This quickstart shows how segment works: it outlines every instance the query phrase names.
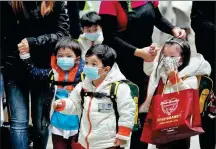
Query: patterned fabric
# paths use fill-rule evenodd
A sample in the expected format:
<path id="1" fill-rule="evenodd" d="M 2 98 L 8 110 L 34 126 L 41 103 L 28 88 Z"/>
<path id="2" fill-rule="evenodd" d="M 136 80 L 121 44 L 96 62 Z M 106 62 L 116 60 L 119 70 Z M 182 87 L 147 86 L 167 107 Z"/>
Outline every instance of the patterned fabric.
<path id="1" fill-rule="evenodd" d="M 179 62 L 180 58 L 181 57 L 163 57 L 160 65 L 159 66 L 161 67 L 160 72 L 160 77 L 161 77 L 164 84 L 166 84 L 168 77 L 168 73 L 173 70 L 177 70 L 178 67 L 182 65 L 182 62 Z"/>
<path id="2" fill-rule="evenodd" d="M 180 58 L 181 57 L 164 57 L 162 61 L 163 61 L 165 68 L 169 71 L 170 70 L 174 70 L 178 68 L 178 67 L 182 65 L 182 62 L 179 62 Z"/>

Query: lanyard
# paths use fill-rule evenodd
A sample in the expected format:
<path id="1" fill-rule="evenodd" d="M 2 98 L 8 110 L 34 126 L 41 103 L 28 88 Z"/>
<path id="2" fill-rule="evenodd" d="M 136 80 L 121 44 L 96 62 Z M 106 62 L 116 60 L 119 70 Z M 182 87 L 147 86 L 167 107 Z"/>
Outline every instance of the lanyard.
<path id="1" fill-rule="evenodd" d="M 127 2 L 128 12 L 133 12 L 131 4 L 131 1 L 125 1 Z"/>

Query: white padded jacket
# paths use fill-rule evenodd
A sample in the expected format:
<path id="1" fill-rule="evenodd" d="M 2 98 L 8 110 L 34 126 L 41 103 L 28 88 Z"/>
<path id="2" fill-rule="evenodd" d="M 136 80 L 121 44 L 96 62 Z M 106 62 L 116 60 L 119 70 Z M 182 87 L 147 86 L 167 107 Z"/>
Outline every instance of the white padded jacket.
<path id="1" fill-rule="evenodd" d="M 113 104 L 110 98 L 105 97 L 101 99 L 93 98 L 89 97 L 85 97 L 84 102 L 84 106 L 79 137 L 78 142 L 84 147 L 88 149 L 104 149 L 115 146 L 114 144 L 115 138 L 123 139 L 124 140 L 129 141 L 132 128 L 134 124 L 135 110 L 135 104 L 131 96 L 130 89 L 127 84 L 121 83 L 118 88 L 117 93 L 117 107 L 119 115 L 118 128 L 118 134 L 116 134 L 116 119 L 115 114 L 113 108 L 109 108 L 106 112 L 99 110 L 100 105 L 104 105 Z M 80 93 L 82 88 L 90 92 L 95 92 L 106 93 L 109 95 L 110 91 L 109 86 L 112 83 L 126 79 L 119 69 L 117 64 L 115 63 L 105 79 L 98 87 L 94 86 L 91 81 L 86 78 L 83 82 L 79 83 L 72 92 L 69 99 L 63 99 L 65 107 L 62 113 L 67 114 L 76 114 L 80 115 L 82 110 Z"/>

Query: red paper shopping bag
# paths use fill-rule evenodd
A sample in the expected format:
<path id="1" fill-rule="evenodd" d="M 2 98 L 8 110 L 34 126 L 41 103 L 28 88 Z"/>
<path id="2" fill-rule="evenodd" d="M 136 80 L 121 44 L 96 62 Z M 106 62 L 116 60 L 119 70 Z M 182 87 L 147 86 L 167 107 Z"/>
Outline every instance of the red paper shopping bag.
<path id="1" fill-rule="evenodd" d="M 193 89 L 189 89 L 187 90 L 183 90 L 181 91 L 168 94 L 162 94 L 154 96 L 152 100 L 152 107 L 151 111 L 152 123 L 151 121 L 152 127 L 152 136 L 151 140 L 153 144 L 161 144 L 171 142 L 175 140 L 178 140 L 190 137 L 199 134 L 203 133 L 203 129 L 201 127 L 201 122 L 199 106 L 199 100 L 198 91 Z"/>
<path id="2" fill-rule="evenodd" d="M 152 106 L 150 106 L 150 108 L 145 120 L 142 133 L 140 140 L 143 142 L 147 143 L 151 143 L 152 145 Z"/>

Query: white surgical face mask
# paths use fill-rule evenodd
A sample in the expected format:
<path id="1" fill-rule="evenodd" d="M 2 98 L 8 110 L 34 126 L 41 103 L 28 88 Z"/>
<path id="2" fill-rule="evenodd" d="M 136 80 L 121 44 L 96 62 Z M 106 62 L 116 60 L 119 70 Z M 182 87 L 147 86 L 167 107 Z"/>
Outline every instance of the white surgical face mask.
<path id="1" fill-rule="evenodd" d="M 75 59 L 70 57 L 60 57 L 62 58 L 57 58 L 57 63 L 60 68 L 65 71 L 69 71 L 73 66 L 74 68 L 75 63 Z"/>
<path id="2" fill-rule="evenodd" d="M 96 31 L 98 32 L 90 33 L 84 33 L 83 36 L 87 39 L 91 41 L 96 41 L 98 39 L 102 32 L 100 31 Z"/>

